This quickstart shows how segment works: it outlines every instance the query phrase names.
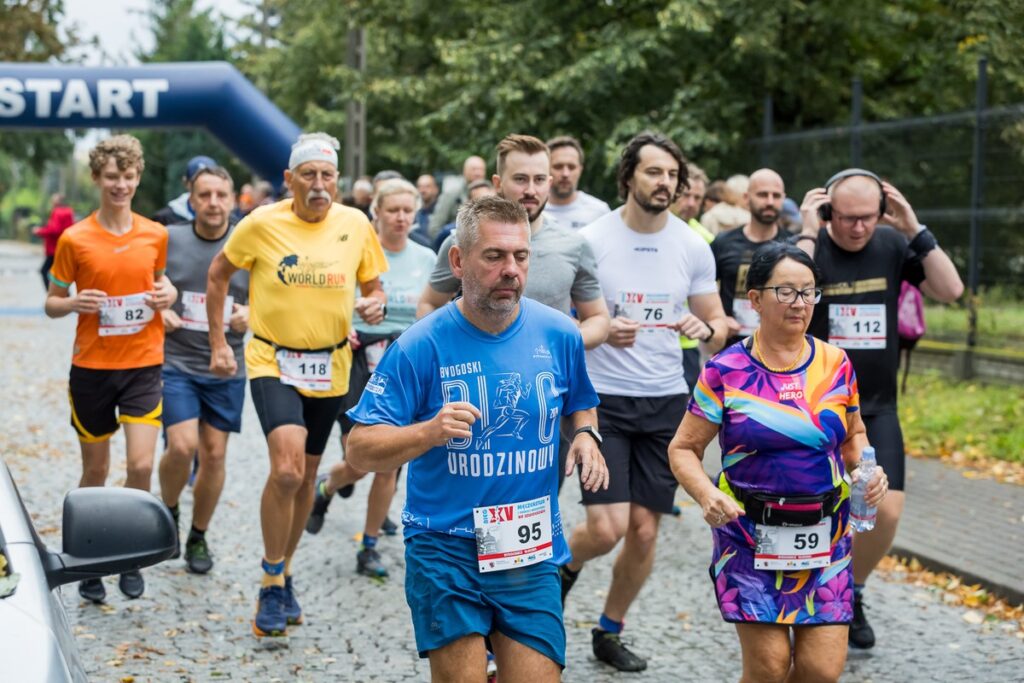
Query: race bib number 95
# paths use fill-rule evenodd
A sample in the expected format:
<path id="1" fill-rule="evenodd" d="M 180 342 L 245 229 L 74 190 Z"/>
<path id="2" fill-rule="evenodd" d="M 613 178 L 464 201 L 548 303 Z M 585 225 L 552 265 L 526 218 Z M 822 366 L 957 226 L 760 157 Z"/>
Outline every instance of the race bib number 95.
<path id="1" fill-rule="evenodd" d="M 483 573 L 527 566 L 549 559 L 553 556 L 550 496 L 544 496 L 533 500 L 501 505 L 478 507 L 473 509 L 474 524 L 478 550 L 478 569 Z"/>

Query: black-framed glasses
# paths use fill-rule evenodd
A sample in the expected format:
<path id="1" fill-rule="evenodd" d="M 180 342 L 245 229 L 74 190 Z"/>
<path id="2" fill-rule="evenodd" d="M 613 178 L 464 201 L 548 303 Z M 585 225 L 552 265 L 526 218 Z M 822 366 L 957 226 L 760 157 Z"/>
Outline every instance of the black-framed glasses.
<path id="1" fill-rule="evenodd" d="M 800 290 L 790 286 L 766 286 L 757 288 L 759 291 L 769 290 L 773 290 L 778 302 L 784 304 L 791 304 L 795 303 L 798 297 L 807 305 L 812 305 L 820 302 L 822 295 L 822 289 L 817 287 Z"/>

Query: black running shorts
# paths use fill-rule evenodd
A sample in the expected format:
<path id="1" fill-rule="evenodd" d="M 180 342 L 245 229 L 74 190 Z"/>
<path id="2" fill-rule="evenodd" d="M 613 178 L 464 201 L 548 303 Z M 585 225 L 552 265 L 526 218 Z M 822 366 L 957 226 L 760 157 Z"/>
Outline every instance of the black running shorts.
<path id="1" fill-rule="evenodd" d="M 117 430 L 119 423 L 139 423 L 161 428 L 162 406 L 162 365 L 131 369 L 91 369 L 71 365 L 69 381 L 69 397 L 71 408 L 71 422 L 81 442 L 92 443 L 108 440 Z"/>
<path id="2" fill-rule="evenodd" d="M 306 428 L 307 433 L 305 453 L 310 456 L 322 456 L 335 421 L 341 409 L 344 396 L 326 397 L 310 397 L 300 394 L 296 388 L 282 383 L 275 377 L 261 377 L 250 380 L 250 392 L 264 434 L 268 435 L 276 428 L 285 425 L 298 425 Z"/>
<path id="3" fill-rule="evenodd" d="M 903 491 L 905 486 L 905 456 L 903 436 L 897 412 L 886 412 L 877 414 L 862 416 L 866 429 L 868 441 L 875 450 L 878 464 L 882 466 L 889 480 L 889 486 L 891 490 Z"/>
<path id="4" fill-rule="evenodd" d="M 597 408 L 599 430 L 603 439 L 602 451 L 609 471 L 609 489 L 593 492 L 582 490 L 582 500 L 585 505 L 606 504 L 626 502 L 636 503 L 658 513 L 671 513 L 678 484 L 670 468 L 667 449 L 684 415 L 689 397 L 685 394 L 649 398 L 618 396 L 599 394 L 600 402 Z"/>

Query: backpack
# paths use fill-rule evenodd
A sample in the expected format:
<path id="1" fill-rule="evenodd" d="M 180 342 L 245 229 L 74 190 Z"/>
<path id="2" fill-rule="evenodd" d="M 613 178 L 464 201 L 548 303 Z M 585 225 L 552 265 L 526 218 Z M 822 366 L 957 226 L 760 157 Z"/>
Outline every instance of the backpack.
<path id="1" fill-rule="evenodd" d="M 915 286 L 906 281 L 902 281 L 897 304 L 897 325 L 899 348 L 903 355 L 905 360 L 901 390 L 905 394 L 907 378 L 909 372 L 911 352 L 926 331 L 926 324 L 924 314 L 923 297 L 921 291 Z"/>

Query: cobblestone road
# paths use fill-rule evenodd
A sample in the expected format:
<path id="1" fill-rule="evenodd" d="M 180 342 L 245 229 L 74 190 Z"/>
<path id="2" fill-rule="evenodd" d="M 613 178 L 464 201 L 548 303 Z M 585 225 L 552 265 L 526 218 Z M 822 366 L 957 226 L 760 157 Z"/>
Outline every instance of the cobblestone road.
<path id="1" fill-rule="evenodd" d="M 320 536 L 305 538 L 298 552 L 296 580 L 307 623 L 269 646 L 251 637 L 249 627 L 259 572 L 260 542 L 257 505 L 268 467 L 259 426 L 249 406 L 243 432 L 229 443 L 228 484 L 208 537 L 218 562 L 210 576 L 188 576 L 179 559 L 145 571 L 147 590 L 144 598 L 129 602 L 118 593 L 115 579 L 107 579 L 109 603 L 100 607 L 82 604 L 72 584 L 62 595 L 93 681 L 427 681 L 428 666 L 416 656 L 403 589 L 402 544 L 398 538 L 383 539 L 380 548 L 393 573 L 385 585 L 354 574 L 355 533 L 361 529 L 366 484 L 349 501 L 335 501 Z M 643 675 L 617 675 L 592 659 L 589 629 L 598 616 L 609 577 L 610 560 L 599 560 L 586 568 L 570 599 L 566 614 L 569 649 L 565 681 L 730 681 L 738 679 L 738 645 L 734 630 L 719 618 L 706 570 L 711 538 L 695 507 L 685 505 L 682 519 L 667 519 L 662 528 L 654 575 L 631 612 L 626 634 L 636 650 L 649 658 L 649 670 Z M 77 446 L 67 422 L 66 381 L 74 320 L 50 321 L 38 313 L 42 298 L 35 256 L 18 247 L 0 244 L 0 348 L 3 352 L 0 448 L 45 539 L 55 549 L 60 547 L 60 502 L 64 491 L 76 484 L 80 468 Z M 943 605 L 940 594 L 875 578 L 870 589 L 870 614 L 881 642 L 871 653 L 851 653 L 844 681 L 1019 681 L 1024 667 L 1024 644 L 997 624 L 966 624 L 963 610 Z M 561 499 L 569 520 L 580 517 L 576 484 L 570 481 Z M 123 480 L 123 441 L 115 437 L 111 484 Z M 325 466 L 338 460 L 340 451 L 336 441 L 324 458 Z M 183 520 L 189 517 L 190 494 L 183 498 Z"/>

